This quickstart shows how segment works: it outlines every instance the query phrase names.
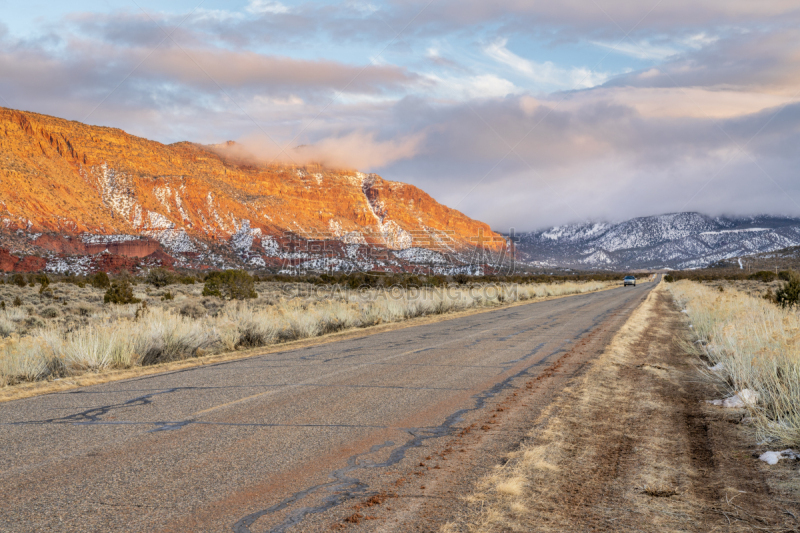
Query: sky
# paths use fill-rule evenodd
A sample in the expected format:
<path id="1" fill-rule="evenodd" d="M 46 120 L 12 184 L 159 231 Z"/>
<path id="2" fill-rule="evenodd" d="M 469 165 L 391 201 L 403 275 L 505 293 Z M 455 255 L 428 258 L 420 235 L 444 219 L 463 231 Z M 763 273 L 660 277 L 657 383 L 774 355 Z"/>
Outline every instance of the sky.
<path id="1" fill-rule="evenodd" d="M 571 222 L 610 221 L 680 211 L 697 211 L 712 215 L 800 215 L 800 4 L 795 0 L 521 0 L 271 1 L 183 1 L 123 0 L 57 2 L 0 0 L 0 105 L 123 130 L 165 143 L 187 140 L 206 144 L 234 140 L 262 159 L 297 164 L 314 162 L 378 173 L 386 179 L 415 184 L 443 203 L 491 225 L 496 231 L 527 231 Z"/>

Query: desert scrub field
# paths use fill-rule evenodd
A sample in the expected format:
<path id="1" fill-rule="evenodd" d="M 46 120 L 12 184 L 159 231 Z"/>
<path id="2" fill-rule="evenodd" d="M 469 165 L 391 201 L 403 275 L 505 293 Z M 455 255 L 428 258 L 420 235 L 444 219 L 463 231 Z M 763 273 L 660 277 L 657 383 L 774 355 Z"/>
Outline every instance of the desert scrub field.
<path id="1" fill-rule="evenodd" d="M 711 366 L 705 374 L 713 379 L 722 380 L 733 393 L 747 388 L 758 393 L 757 403 L 749 407 L 758 439 L 796 446 L 800 444 L 800 315 L 797 308 L 783 308 L 768 299 L 751 296 L 725 285 L 713 287 L 690 281 L 681 281 L 667 285 L 669 290 L 688 316 L 696 342 L 692 348 L 707 358 Z"/>
<path id="2" fill-rule="evenodd" d="M 452 285 L 434 288 L 394 287 L 353 290 L 337 285 L 314 285 L 302 283 L 255 283 L 256 298 L 239 301 L 203 295 L 205 285 L 175 283 L 159 286 L 140 283 L 132 286 L 132 295 L 139 303 L 119 305 L 103 302 L 108 289 L 87 284 L 60 283 L 16 285 L 7 283 L 0 286 L 0 386 L 153 364 L 228 352 L 317 336 L 341 330 L 473 308 L 488 307 L 537 298 L 590 292 L 609 287 L 612 282 L 589 282 L 548 284 L 498 284 Z"/>

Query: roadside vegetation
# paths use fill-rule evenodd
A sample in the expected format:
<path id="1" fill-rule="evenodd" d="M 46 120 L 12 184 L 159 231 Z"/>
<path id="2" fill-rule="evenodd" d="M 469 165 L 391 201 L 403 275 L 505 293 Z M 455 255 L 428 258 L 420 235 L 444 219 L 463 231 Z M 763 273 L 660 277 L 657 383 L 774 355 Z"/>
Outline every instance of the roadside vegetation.
<path id="1" fill-rule="evenodd" d="M 690 320 L 695 342 L 692 349 L 707 359 L 710 369 L 706 372 L 710 378 L 724 382 L 732 393 L 748 389 L 757 393 L 757 402 L 748 406 L 759 440 L 796 446 L 800 445 L 800 321 L 798 311 L 798 299 L 800 292 L 800 277 L 796 272 L 786 273 L 784 283 L 775 292 L 771 291 L 758 298 L 724 286 L 715 287 L 683 280 L 667 286 Z"/>
<path id="2" fill-rule="evenodd" d="M 106 275 L 52 279 L 39 275 L 24 276 L 19 274 L 7 277 L 0 286 L 0 386 L 61 378 L 112 369 L 124 369 L 229 352 L 317 336 L 338 331 L 469 309 L 496 306 L 524 300 L 589 292 L 609 287 L 613 282 L 601 281 L 514 284 L 488 281 L 419 278 L 415 276 L 367 276 L 315 278 L 316 283 L 263 281 L 241 271 L 214 272 L 203 279 L 158 269 L 141 279 L 123 275 L 111 279 Z"/>

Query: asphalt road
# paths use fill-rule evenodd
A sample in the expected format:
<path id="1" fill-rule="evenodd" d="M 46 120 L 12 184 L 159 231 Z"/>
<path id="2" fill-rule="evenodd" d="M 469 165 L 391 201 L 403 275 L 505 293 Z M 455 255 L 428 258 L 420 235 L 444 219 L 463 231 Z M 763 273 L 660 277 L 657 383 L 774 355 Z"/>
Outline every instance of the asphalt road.
<path id="1" fill-rule="evenodd" d="M 314 530 L 346 503 L 379 488 L 384 472 L 403 470 L 415 450 L 453 434 L 485 410 L 495 396 L 513 391 L 599 328 L 614 332 L 654 284 L 647 284 L 523 305 L 359 338 L 101 385 L 0 404 L 0 531 L 281 531 Z"/>

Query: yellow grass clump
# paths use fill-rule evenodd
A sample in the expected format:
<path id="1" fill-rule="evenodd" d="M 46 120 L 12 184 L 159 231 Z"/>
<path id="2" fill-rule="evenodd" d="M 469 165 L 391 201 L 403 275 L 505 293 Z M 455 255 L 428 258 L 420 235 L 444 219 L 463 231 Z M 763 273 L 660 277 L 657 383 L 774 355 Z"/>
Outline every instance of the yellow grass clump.
<path id="1" fill-rule="evenodd" d="M 766 300 L 753 297 L 734 290 L 713 290 L 696 282 L 682 281 L 669 285 L 669 290 L 686 313 L 691 324 L 697 349 L 706 355 L 715 370 L 709 376 L 717 376 L 726 382 L 732 393 L 747 389 L 758 393 L 758 402 L 749 407 L 760 439 L 794 445 L 800 444 L 800 315 L 797 310 L 783 309 Z"/>

